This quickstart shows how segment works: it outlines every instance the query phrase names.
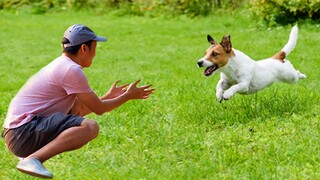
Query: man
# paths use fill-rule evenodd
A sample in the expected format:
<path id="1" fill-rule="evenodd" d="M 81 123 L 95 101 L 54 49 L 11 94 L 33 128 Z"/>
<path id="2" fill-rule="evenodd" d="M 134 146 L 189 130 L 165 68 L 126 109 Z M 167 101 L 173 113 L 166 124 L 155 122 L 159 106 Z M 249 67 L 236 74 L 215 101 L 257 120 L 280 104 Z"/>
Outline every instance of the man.
<path id="1" fill-rule="evenodd" d="M 103 96 L 99 98 L 90 87 L 82 68 L 89 67 L 95 55 L 97 42 L 106 42 L 106 37 L 96 36 L 94 32 L 86 26 L 78 24 L 74 24 L 65 31 L 62 41 L 63 51 L 62 55 L 54 60 L 29 79 L 12 100 L 9 106 L 6 119 L 5 119 L 3 135 L 6 145 L 11 152 L 21 158 L 16 168 L 25 173 L 35 176 L 45 178 L 52 178 L 53 174 L 44 167 L 42 163 L 54 156 L 63 152 L 78 149 L 92 140 L 99 134 L 99 127 L 96 121 L 83 117 L 92 112 L 99 115 L 112 110 L 120 106 L 127 101 L 135 99 L 147 99 L 154 89 L 150 89 L 151 85 L 137 87 L 139 80 L 133 83 L 120 86 L 115 82 L 108 92 Z"/>

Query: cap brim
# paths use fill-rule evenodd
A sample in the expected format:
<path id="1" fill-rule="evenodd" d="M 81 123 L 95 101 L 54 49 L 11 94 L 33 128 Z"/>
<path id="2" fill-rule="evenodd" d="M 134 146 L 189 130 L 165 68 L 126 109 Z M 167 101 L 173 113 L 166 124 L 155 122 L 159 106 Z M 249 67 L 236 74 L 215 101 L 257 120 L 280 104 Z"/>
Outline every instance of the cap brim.
<path id="1" fill-rule="evenodd" d="M 93 40 L 101 42 L 106 42 L 107 40 L 107 38 L 102 36 L 96 36 Z"/>

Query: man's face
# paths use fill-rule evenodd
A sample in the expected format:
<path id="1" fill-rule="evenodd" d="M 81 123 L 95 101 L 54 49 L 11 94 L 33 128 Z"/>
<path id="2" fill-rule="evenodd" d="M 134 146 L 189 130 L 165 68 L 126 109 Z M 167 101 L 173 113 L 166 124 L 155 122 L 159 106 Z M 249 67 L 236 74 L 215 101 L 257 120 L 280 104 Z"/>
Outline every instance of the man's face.
<path id="1" fill-rule="evenodd" d="M 87 52 L 85 55 L 86 57 L 85 56 L 85 61 L 83 63 L 83 67 L 88 67 L 90 66 L 92 62 L 94 57 L 95 57 L 96 49 L 97 42 L 96 41 L 92 41 L 90 49 L 88 46 L 85 47 Z"/>

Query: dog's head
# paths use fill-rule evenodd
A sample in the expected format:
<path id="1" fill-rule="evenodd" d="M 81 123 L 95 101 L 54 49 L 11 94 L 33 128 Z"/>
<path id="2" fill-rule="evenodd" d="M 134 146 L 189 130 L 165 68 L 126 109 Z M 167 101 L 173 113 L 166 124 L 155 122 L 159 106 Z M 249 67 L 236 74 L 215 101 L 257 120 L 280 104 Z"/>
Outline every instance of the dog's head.
<path id="1" fill-rule="evenodd" d="M 232 45 L 230 39 L 230 35 L 225 35 L 220 43 L 221 44 L 216 43 L 214 39 L 209 35 L 207 35 L 207 39 L 211 46 L 206 50 L 205 55 L 203 58 L 199 59 L 197 63 L 199 67 L 207 67 L 204 72 L 204 76 L 209 76 L 213 74 L 213 72 L 227 64 L 230 57 L 234 56 L 233 50 L 232 49 Z"/>

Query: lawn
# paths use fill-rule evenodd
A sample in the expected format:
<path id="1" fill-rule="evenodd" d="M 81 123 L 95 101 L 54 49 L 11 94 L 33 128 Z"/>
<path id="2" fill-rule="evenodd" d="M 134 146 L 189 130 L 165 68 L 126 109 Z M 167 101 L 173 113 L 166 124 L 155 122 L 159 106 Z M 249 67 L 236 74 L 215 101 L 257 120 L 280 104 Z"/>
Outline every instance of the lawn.
<path id="1" fill-rule="evenodd" d="M 244 52 L 254 59 L 263 59 L 271 56 L 280 50 L 287 41 L 291 26 L 273 29 L 258 29 L 255 21 L 245 14 L 235 14 L 197 18 L 180 17 L 176 18 L 153 18 L 128 16 L 102 15 L 85 12 L 64 12 L 39 15 L 17 14 L 0 11 L 0 51 L 0 123 L 3 123 L 10 100 L 28 78 L 42 67 L 61 54 L 60 42 L 65 29 L 72 24 L 81 23 L 90 26 L 97 34 L 108 37 L 108 43 L 98 43 L 96 56 L 91 67 L 84 70 L 91 85 L 98 95 L 103 95 L 117 79 L 126 84 L 141 78 L 141 84 L 152 84 L 156 91 L 148 100 L 132 101 L 107 114 L 100 116 L 89 114 L 88 118 L 97 120 L 100 125 L 100 133 L 97 138 L 79 150 L 61 154 L 44 163 L 45 167 L 54 174 L 55 179 L 318 179 L 320 175 L 320 141 L 319 136 L 320 92 L 319 69 L 320 62 L 319 40 L 319 25 L 301 23 L 298 42 L 296 48 L 288 57 L 296 68 L 307 75 L 307 79 L 291 85 L 278 83 L 254 95 L 236 95 L 231 100 L 220 103 L 215 99 L 215 87 L 219 77 L 218 73 L 208 78 L 203 75 L 203 69 L 197 68 L 196 61 L 203 56 L 209 44 L 205 38 L 208 33 L 219 42 L 224 34 L 230 34 L 233 47 Z M 17 171 L 15 167 L 18 161 L 5 147 L 2 137 L 0 143 L 0 179 L 33 179 Z"/>

